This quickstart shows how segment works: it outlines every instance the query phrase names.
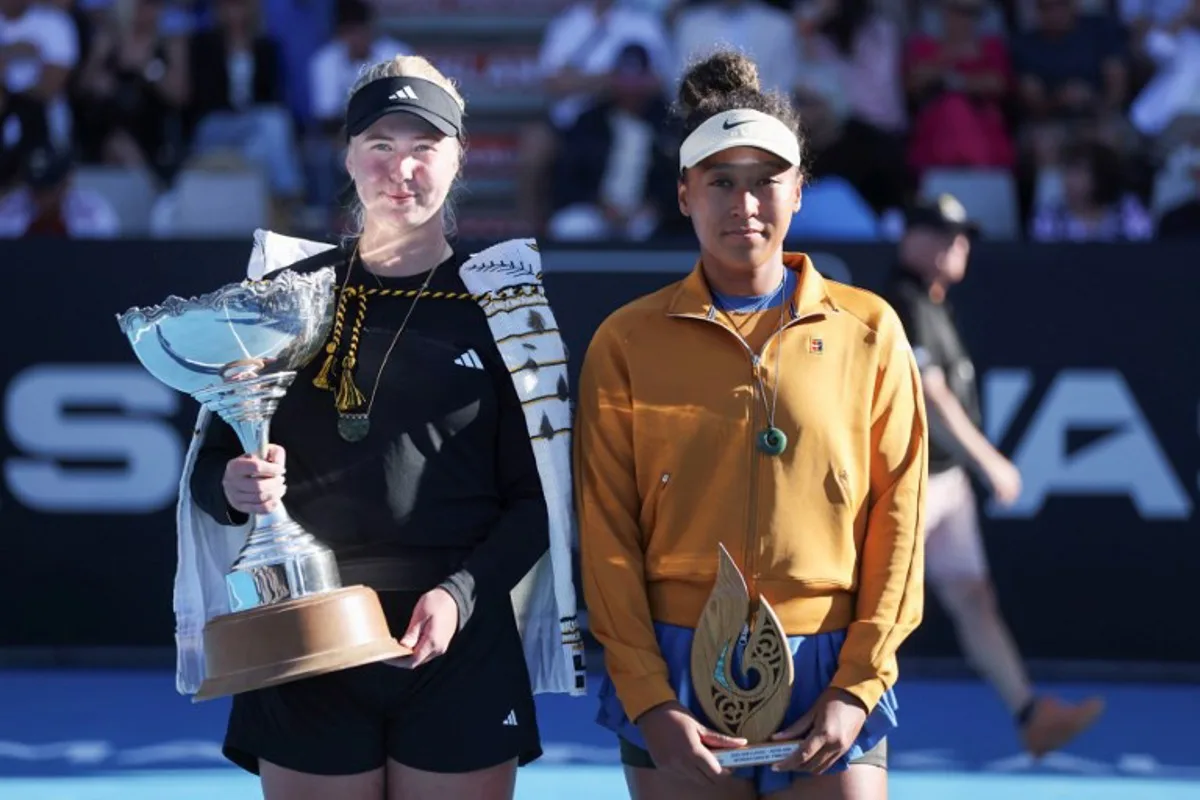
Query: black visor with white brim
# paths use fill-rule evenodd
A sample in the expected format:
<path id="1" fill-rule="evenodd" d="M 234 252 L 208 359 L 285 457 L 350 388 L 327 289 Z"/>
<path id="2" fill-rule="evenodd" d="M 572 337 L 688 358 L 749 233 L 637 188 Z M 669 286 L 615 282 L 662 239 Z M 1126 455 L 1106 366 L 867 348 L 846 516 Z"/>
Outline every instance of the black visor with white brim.
<path id="1" fill-rule="evenodd" d="M 799 166 L 801 159 L 800 147 L 798 137 L 782 122 L 773 116 L 751 109 L 734 109 L 716 115 L 707 120 L 686 137 L 680 148 L 680 171 L 694 167 L 705 159 L 722 151 L 738 147 L 754 147 L 773 154 L 793 166 Z"/>
<path id="2" fill-rule="evenodd" d="M 407 113 L 422 119 L 444 135 L 463 139 L 462 108 L 445 89 L 430 81 L 413 77 L 389 77 L 372 81 L 355 92 L 348 104 L 346 116 L 346 136 L 351 137 L 361 134 L 382 117 L 392 113 Z"/>

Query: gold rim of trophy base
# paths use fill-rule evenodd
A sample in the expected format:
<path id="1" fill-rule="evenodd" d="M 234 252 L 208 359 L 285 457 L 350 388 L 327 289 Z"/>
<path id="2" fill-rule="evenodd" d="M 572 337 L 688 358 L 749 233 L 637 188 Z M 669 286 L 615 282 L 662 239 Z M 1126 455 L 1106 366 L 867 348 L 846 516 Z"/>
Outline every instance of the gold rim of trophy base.
<path id="1" fill-rule="evenodd" d="M 197 702 L 273 686 L 409 655 L 412 650 L 403 646 L 391 635 L 376 593 L 366 586 L 351 586 L 299 599 L 215 617 L 205 626 L 204 639 L 207 678 L 192 699 Z"/>

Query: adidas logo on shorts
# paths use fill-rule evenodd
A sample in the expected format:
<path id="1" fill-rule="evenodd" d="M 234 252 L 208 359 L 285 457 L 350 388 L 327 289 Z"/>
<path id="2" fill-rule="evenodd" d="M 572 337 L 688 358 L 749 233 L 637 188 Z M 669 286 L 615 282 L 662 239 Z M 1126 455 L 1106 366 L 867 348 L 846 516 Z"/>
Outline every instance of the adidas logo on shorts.
<path id="1" fill-rule="evenodd" d="M 515 714 L 515 710 L 511 710 L 505 718 L 503 724 L 505 726 L 517 726 L 518 724 L 517 719 Z"/>

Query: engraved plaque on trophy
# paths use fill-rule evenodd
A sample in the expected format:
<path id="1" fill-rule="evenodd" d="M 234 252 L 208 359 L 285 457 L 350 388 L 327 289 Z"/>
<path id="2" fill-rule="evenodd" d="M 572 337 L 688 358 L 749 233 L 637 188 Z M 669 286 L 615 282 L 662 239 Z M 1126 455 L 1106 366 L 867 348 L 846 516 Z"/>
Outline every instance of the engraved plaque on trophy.
<path id="1" fill-rule="evenodd" d="M 194 698 L 202 701 L 411 654 L 390 635 L 376 592 L 365 586 L 342 587 L 334 555 L 292 519 L 282 505 L 271 513 L 252 516 L 249 535 L 225 577 L 230 612 L 211 619 L 204 628 L 205 679 Z M 227 285 L 201 297 L 186 299 L 172 296 L 156 307 L 132 308 L 117 318 L 139 361 L 157 380 L 191 397 L 234 428 L 245 452 L 266 457 L 271 417 L 298 373 L 322 348 L 333 321 L 335 275 L 330 267 L 306 275 L 284 270 L 276 277 Z"/>
<path id="2" fill-rule="evenodd" d="M 752 619 L 750 598 L 746 581 L 724 546 L 719 545 L 717 576 L 697 626 L 691 652 L 691 677 L 698 701 L 714 728 L 729 735 L 747 739 L 748 745 L 740 748 L 714 749 L 713 754 L 722 766 L 730 768 L 776 763 L 792 753 L 799 747 L 796 742 L 769 742 L 770 737 L 780 730 L 790 700 L 794 677 L 792 656 L 781 624 L 768 602 L 760 598 Z M 740 660 L 740 670 L 735 670 L 734 657 L 744 636 L 745 641 Z M 735 672 L 740 672 L 747 680 L 738 682 Z"/>

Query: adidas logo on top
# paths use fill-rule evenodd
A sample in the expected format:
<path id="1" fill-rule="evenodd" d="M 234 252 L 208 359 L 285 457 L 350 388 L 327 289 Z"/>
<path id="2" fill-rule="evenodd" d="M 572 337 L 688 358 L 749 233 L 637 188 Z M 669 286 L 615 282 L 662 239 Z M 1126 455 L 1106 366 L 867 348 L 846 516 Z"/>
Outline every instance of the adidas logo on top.
<path id="1" fill-rule="evenodd" d="M 413 100 L 419 99 L 417 95 L 411 86 L 406 85 L 390 95 L 389 99 L 396 101 Z"/>
<path id="2" fill-rule="evenodd" d="M 473 349 L 469 349 L 454 360 L 454 363 L 461 366 L 478 369 L 483 369 L 483 364 Z"/>

